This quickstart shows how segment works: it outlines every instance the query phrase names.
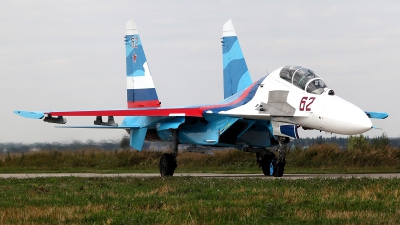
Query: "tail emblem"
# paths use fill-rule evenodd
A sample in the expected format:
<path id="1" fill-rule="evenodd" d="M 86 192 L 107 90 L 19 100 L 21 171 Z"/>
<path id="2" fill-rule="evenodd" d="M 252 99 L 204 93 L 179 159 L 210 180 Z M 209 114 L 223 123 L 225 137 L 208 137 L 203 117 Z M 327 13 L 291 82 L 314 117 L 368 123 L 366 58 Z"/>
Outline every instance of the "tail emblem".
<path id="1" fill-rule="evenodd" d="M 135 36 L 131 38 L 131 48 L 138 48 L 138 38 L 139 37 Z"/>

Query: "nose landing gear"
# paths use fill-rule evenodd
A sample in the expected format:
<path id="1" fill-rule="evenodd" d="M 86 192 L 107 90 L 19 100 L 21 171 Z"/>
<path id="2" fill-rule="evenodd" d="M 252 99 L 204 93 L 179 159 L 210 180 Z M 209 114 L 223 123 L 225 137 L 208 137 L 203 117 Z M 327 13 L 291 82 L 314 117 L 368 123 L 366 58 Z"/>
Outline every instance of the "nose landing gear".
<path id="1" fill-rule="evenodd" d="M 267 149 L 260 150 L 256 151 L 253 150 L 253 152 L 256 152 L 257 161 L 259 165 L 262 169 L 264 175 L 269 176 L 282 177 L 284 173 L 284 169 L 286 164 L 286 144 L 290 142 L 289 138 L 278 136 L 277 139 L 279 143 L 279 147 L 276 150 L 278 157 L 273 153 Z"/>
<path id="2" fill-rule="evenodd" d="M 279 143 L 279 146 L 277 150 L 278 154 L 278 159 L 277 157 L 276 163 L 274 169 L 274 176 L 277 177 L 282 177 L 284 173 L 284 169 L 286 164 L 286 155 L 287 143 L 291 142 L 289 141 L 291 140 L 287 137 L 278 136 L 277 139 Z"/>

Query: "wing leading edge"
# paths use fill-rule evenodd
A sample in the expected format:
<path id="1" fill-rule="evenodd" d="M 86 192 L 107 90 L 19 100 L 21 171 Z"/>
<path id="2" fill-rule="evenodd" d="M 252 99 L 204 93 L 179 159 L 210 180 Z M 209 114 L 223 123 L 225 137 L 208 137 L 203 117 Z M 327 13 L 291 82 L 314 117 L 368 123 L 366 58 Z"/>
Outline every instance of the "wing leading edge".
<path id="1" fill-rule="evenodd" d="M 184 116 L 199 117 L 203 117 L 202 112 L 203 112 L 200 107 L 187 108 L 146 108 L 124 109 L 119 109 L 97 110 L 93 110 L 71 111 L 56 111 L 40 112 L 36 112 L 17 110 L 13 112 L 18 115 L 26 118 L 37 119 L 42 119 L 45 115 L 50 116 L 168 116 Z"/>

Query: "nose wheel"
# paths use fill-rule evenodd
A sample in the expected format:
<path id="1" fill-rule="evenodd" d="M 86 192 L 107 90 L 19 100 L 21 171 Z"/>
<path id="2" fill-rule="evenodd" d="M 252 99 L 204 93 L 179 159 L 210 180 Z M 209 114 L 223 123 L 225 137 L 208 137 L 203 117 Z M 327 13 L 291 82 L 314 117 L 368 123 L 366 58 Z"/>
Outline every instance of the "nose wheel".
<path id="1" fill-rule="evenodd" d="M 263 173 L 265 176 L 269 176 L 282 177 L 284 173 L 284 170 L 286 163 L 285 159 L 278 159 L 273 153 L 270 155 L 266 155 L 262 156 L 262 160 L 259 163 L 259 164 L 262 169 Z"/>
<path id="2" fill-rule="evenodd" d="M 262 156 L 262 159 L 260 163 L 259 161 L 259 164 L 262 169 L 264 175 L 267 176 L 271 176 L 274 174 L 274 170 L 276 162 L 275 154 L 271 153 L 270 155 L 266 155 L 266 154 Z"/>
<path id="3" fill-rule="evenodd" d="M 276 177 L 282 177 L 284 173 L 284 169 L 286 164 L 286 162 L 284 158 L 282 162 L 282 160 L 277 160 L 277 162 L 276 162 L 274 167 L 273 168 L 273 173 L 272 175 Z"/>
<path id="4" fill-rule="evenodd" d="M 258 152 L 256 156 L 257 156 L 257 161 L 262 169 L 264 175 L 268 176 L 281 177 L 283 176 L 286 163 L 286 144 L 290 142 L 289 138 L 285 137 L 278 136 L 277 139 L 279 143 L 279 147 L 276 149 L 277 155 L 277 157 L 274 153 L 268 152 Z"/>

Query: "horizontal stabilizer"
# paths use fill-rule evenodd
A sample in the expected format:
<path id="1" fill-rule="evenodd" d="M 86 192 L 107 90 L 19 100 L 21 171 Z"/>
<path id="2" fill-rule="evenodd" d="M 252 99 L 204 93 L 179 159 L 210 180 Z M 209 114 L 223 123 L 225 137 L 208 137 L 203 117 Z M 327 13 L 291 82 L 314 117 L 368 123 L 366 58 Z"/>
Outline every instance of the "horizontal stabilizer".
<path id="1" fill-rule="evenodd" d="M 366 115 L 370 118 L 377 119 L 384 119 L 388 117 L 388 113 L 384 112 L 369 112 L 365 111 Z"/>
<path id="2" fill-rule="evenodd" d="M 42 112 L 33 112 L 27 111 L 15 110 L 14 113 L 18 115 L 26 118 L 37 119 L 42 119 L 44 117 L 44 113 Z"/>
<path id="3" fill-rule="evenodd" d="M 96 125 L 62 125 L 64 126 L 58 125 L 60 126 L 54 126 L 57 128 L 86 128 L 103 129 L 124 129 L 139 128 L 139 126 L 114 126 Z"/>

